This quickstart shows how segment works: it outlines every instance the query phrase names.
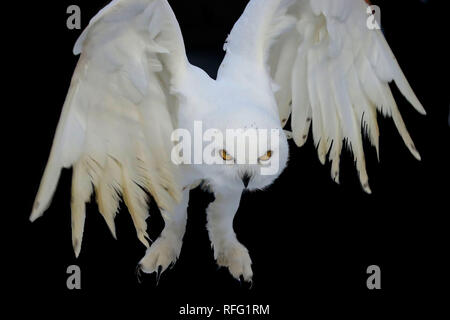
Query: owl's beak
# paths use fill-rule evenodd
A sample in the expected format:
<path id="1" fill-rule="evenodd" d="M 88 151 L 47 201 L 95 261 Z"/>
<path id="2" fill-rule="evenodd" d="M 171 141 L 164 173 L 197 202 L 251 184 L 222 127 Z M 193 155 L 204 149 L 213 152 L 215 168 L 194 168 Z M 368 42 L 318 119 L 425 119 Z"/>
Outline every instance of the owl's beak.
<path id="1" fill-rule="evenodd" d="M 249 184 L 251 179 L 252 179 L 252 176 L 247 173 L 245 173 L 241 178 L 245 188 L 247 188 Z"/>

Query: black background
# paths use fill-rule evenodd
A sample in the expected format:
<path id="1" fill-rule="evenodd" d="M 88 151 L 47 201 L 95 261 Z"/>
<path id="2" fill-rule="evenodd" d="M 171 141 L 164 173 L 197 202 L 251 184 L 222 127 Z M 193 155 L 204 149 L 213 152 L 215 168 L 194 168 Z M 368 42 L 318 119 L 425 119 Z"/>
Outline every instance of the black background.
<path id="1" fill-rule="evenodd" d="M 443 220 L 448 213 L 449 181 L 449 134 L 448 119 L 449 105 L 448 54 L 443 45 L 448 39 L 449 28 L 443 1 L 371 1 L 381 7 L 384 32 L 406 75 L 429 114 L 425 117 L 420 115 L 394 90 L 400 109 L 424 161 L 416 161 L 404 145 L 391 120 L 380 117 L 380 164 L 376 158 L 376 152 L 366 144 L 367 165 L 373 194 L 369 196 L 362 191 L 349 153 L 344 154 L 341 169 L 341 186 L 335 185 L 330 178 L 328 164 L 324 167 L 320 164 L 311 141 L 300 149 L 291 144 L 290 165 L 269 191 L 244 194 L 235 222 L 235 229 L 240 241 L 248 247 L 253 261 L 254 285 L 251 290 L 233 279 L 225 269 L 217 269 L 206 230 L 205 208 L 213 197 L 199 190 L 192 191 L 187 230 L 181 255 L 175 267 L 164 273 L 157 287 L 154 275 L 144 276 L 142 284 L 137 281 L 135 267 L 146 251 L 137 240 L 132 222 L 124 207 L 116 219 L 118 242 L 113 239 L 94 203 L 89 205 L 81 257 L 75 260 L 71 244 L 70 213 L 70 170 L 64 170 L 52 204 L 44 217 L 32 225 L 28 219 L 49 152 L 51 143 L 77 58 L 72 55 L 72 47 L 80 31 L 66 29 L 67 7 L 74 3 L 81 7 L 83 28 L 96 12 L 107 4 L 106 0 L 63 0 L 22 5 L 18 3 L 11 13 L 19 13 L 10 27 L 15 31 L 10 42 L 14 55 L 20 58 L 16 72 L 11 76 L 14 92 L 15 128 L 11 159 L 14 165 L 11 194 L 6 196 L 3 215 L 15 218 L 15 225 L 2 223 L 2 232 L 7 238 L 4 244 L 13 256 L 4 263 L 10 270 L 5 275 L 7 282 L 12 284 L 8 295 L 27 304 L 36 301 L 49 314 L 54 313 L 56 305 L 67 304 L 68 310 L 81 309 L 89 303 L 102 311 L 124 309 L 130 312 L 142 311 L 148 318 L 180 319 L 176 313 L 182 305 L 271 304 L 272 319 L 286 319 L 312 308 L 317 314 L 327 311 L 337 312 L 336 305 L 347 311 L 354 311 L 362 318 L 387 306 L 403 306 L 410 311 L 423 305 L 422 296 L 445 296 L 438 291 L 447 287 L 448 267 L 444 260 L 448 254 L 448 225 Z M 190 60 L 214 76 L 223 54 L 222 49 L 224 40 L 248 1 L 194 1 L 170 1 L 183 31 Z M 66 286 L 66 268 L 73 264 L 80 265 L 82 273 L 82 291 L 69 291 Z M 382 291 L 369 291 L 366 286 L 366 268 L 373 264 L 380 265 L 382 273 Z M 153 206 L 148 222 L 150 235 L 155 240 L 163 226 L 159 213 Z"/>

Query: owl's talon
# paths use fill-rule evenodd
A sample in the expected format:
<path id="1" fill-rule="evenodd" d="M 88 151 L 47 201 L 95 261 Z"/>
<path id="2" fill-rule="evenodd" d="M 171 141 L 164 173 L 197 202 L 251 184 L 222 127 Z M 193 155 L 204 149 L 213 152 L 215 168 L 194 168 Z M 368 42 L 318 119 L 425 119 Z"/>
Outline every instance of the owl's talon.
<path id="1" fill-rule="evenodd" d="M 215 247 L 215 254 L 218 265 L 221 266 L 227 267 L 229 271 L 234 278 L 242 283 L 247 283 L 252 281 L 253 274 L 251 266 L 252 262 L 249 254 L 247 249 L 241 244 L 236 240 L 218 247 Z"/>
<path id="2" fill-rule="evenodd" d="M 181 250 L 181 241 L 176 239 L 175 237 L 161 237 L 157 239 L 147 251 L 146 254 L 139 264 L 141 271 L 148 274 L 156 273 L 158 283 L 162 273 L 166 271 L 169 267 L 174 265 L 178 257 Z"/>

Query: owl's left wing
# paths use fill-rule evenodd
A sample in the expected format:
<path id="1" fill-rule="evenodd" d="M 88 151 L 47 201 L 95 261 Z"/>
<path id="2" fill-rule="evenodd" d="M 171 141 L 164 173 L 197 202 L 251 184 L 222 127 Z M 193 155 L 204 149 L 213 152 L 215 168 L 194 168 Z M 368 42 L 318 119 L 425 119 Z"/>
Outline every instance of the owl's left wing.
<path id="1" fill-rule="evenodd" d="M 370 192 L 363 148 L 363 133 L 367 134 L 372 144 L 379 151 L 379 133 L 377 121 L 377 110 L 386 116 L 392 117 L 398 130 L 411 153 L 419 160 L 420 156 L 405 126 L 389 86 L 390 81 L 394 81 L 401 92 L 417 111 L 425 115 L 424 109 L 408 83 L 381 31 L 367 27 L 368 15 L 371 11 L 364 0 L 251 0 L 242 16 L 234 27 L 227 41 L 227 54 L 222 73 L 229 72 L 226 62 L 231 56 L 245 58 L 256 71 L 259 67 L 269 74 L 279 89 L 275 94 L 282 124 L 284 125 L 290 115 L 294 139 L 297 145 L 301 146 L 306 142 L 311 124 L 313 137 L 321 162 L 325 163 L 327 155 L 332 162 L 332 178 L 339 183 L 339 161 L 342 148 L 345 143 L 352 151 L 364 190 Z"/>

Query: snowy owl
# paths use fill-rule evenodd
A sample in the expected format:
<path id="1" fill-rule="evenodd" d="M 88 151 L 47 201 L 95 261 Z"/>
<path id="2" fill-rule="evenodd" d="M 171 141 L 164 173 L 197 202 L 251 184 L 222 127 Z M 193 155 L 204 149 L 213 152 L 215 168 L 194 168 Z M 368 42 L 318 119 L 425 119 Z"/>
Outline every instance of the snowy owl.
<path id="1" fill-rule="evenodd" d="M 62 112 L 49 158 L 31 214 L 32 222 L 40 217 L 49 206 L 63 168 L 73 168 L 71 209 L 73 246 L 76 256 L 80 255 L 85 219 L 85 206 L 95 191 L 98 208 L 115 238 L 115 217 L 122 199 L 129 210 L 139 239 L 148 248 L 138 267 L 144 272 L 161 274 L 179 258 L 186 226 L 190 190 L 202 184 L 214 194 L 215 199 L 207 209 L 207 226 L 217 265 L 227 267 L 233 277 L 251 282 L 253 274 L 249 252 L 238 240 L 233 228 L 233 220 L 244 190 L 260 190 L 269 187 L 285 168 L 288 160 L 288 139 L 293 138 L 297 146 L 303 146 L 311 133 L 321 162 L 331 161 L 331 178 L 339 184 L 339 162 L 342 149 L 347 147 L 352 153 L 364 192 L 371 193 L 363 150 L 364 135 L 379 152 L 378 112 L 392 118 L 406 145 L 414 156 L 421 159 L 405 126 L 389 86 L 394 80 L 399 90 L 418 112 L 425 114 L 424 109 L 408 83 L 381 31 L 370 26 L 372 10 L 364 0 L 251 0 L 230 33 L 225 45 L 226 54 L 216 80 L 188 62 L 179 25 L 167 0 L 114 0 L 95 16 L 75 44 L 74 53 L 80 56 Z M 148 203 L 150 197 L 157 203 L 166 224 L 159 238 L 149 246 L 147 231 Z M 283 130 L 290 118 L 292 132 Z"/>

